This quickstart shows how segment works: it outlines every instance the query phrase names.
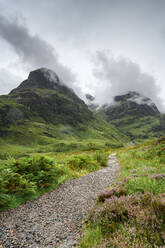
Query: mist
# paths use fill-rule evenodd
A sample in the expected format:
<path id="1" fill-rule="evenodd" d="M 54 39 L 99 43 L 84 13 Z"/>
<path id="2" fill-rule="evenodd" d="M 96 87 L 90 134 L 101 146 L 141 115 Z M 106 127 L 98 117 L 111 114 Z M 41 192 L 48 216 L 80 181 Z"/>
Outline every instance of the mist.
<path id="1" fill-rule="evenodd" d="M 6 68 L 1 68 L 0 71 L 0 95 L 6 94 L 9 93 L 9 89 L 13 89 L 18 83 L 19 82 L 21 82 L 21 77 L 18 77 L 20 76 L 14 74 L 9 70 Z"/>
<path id="2" fill-rule="evenodd" d="M 55 71 L 61 80 L 82 98 L 82 92 L 94 94 L 98 103 L 103 104 L 108 102 L 112 102 L 115 95 L 123 94 L 131 90 L 137 91 L 150 98 L 155 102 L 160 111 L 165 111 L 162 98 L 165 104 L 165 99 L 164 48 L 164 42 L 165 38 L 164 34 L 165 26 L 164 16 L 165 2 L 161 0 L 154 1 L 118 0 L 93 0 L 89 1 L 85 0 L 51 0 L 21 1 L 6 0 L 0 2 L 0 38 L 2 42 L 0 48 L 1 52 L 0 69 L 0 93 L 5 94 L 21 83 L 27 76 L 30 71 L 42 67 L 46 67 Z M 90 54 L 95 54 L 94 58 L 91 64 Z"/>
<path id="3" fill-rule="evenodd" d="M 159 96 L 160 92 L 160 88 L 157 83 L 153 75 L 149 75 L 149 74 L 142 71 L 139 65 L 128 59 L 123 57 L 115 57 L 108 51 L 97 51 L 96 55 L 93 61 L 94 65 L 93 74 L 97 81 L 95 92 L 96 101 L 100 104 L 111 103 L 113 100 L 114 96 L 126 93 L 129 91 L 135 91 L 141 94 L 150 98 L 156 104 L 160 111 L 165 111 L 165 106 L 162 100 Z"/>
<path id="4" fill-rule="evenodd" d="M 0 16 L 0 35 L 4 40 L 8 42 L 13 50 L 14 50 L 18 57 L 18 61 L 23 67 L 27 71 L 34 70 L 41 67 L 45 67 L 54 70 L 58 75 L 63 82 L 70 87 L 74 88 L 74 82 L 76 81 L 76 77 L 74 73 L 67 67 L 60 63 L 58 54 L 52 46 L 47 42 L 41 38 L 37 35 L 32 35 L 29 31 L 27 27 L 22 23 L 20 18 L 9 19 L 3 16 Z"/>

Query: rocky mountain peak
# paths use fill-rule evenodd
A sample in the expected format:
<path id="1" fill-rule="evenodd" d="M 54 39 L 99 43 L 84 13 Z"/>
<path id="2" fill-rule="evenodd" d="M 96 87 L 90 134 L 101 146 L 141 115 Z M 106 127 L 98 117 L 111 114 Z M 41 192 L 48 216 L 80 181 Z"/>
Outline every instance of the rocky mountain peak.
<path id="1" fill-rule="evenodd" d="M 164 135 L 165 129 L 164 120 L 164 115 L 160 114 L 159 110 L 151 99 L 137 92 L 133 91 L 126 92 L 126 94 L 115 96 L 111 104 L 107 104 L 102 107 L 101 112 L 105 113 L 106 120 L 116 127 L 133 141 L 138 140 L 140 141 L 144 139 L 152 138 L 156 135 L 158 137 Z M 132 146 L 132 141 L 131 144 Z"/>
<path id="2" fill-rule="evenodd" d="M 49 69 L 45 68 L 42 68 L 35 70 L 31 72 L 30 73 L 28 79 L 29 80 L 35 80 L 36 82 L 39 81 L 40 83 L 40 85 L 38 86 L 44 86 L 51 87 L 54 85 L 52 84 L 57 84 L 61 83 L 59 78 L 55 72 Z M 44 82 L 44 84 L 42 85 L 42 82 Z"/>
<path id="3" fill-rule="evenodd" d="M 45 68 L 41 68 L 30 72 L 28 78 L 24 81 L 15 89 L 12 92 L 17 90 L 32 89 L 38 88 L 43 89 L 57 89 L 59 85 L 62 86 L 63 86 L 63 84 L 55 72 L 49 69 Z"/>
<path id="4" fill-rule="evenodd" d="M 143 105 L 143 104 L 146 105 L 156 108 L 155 109 L 156 112 L 158 110 L 156 106 L 151 99 L 137 92 L 133 91 L 129 91 L 129 92 L 123 95 L 121 95 L 114 97 L 114 101 L 117 102 L 127 102 L 125 101 L 131 102 L 135 102 L 136 104 Z"/>
<path id="5" fill-rule="evenodd" d="M 137 92 L 133 91 L 129 91 L 128 93 L 123 95 L 118 96 L 117 95 L 114 99 L 115 102 L 119 102 L 123 103 L 125 102 L 126 104 L 126 102 L 131 104 L 132 103 L 143 106 L 143 107 L 146 106 L 150 107 L 154 114 L 155 113 L 159 113 L 159 111 L 154 102 L 149 98 Z"/>
<path id="6" fill-rule="evenodd" d="M 92 112 L 96 112 L 97 109 L 99 109 L 99 105 L 95 103 L 95 97 L 90 94 L 86 94 L 85 97 L 86 97 L 86 101 L 85 101 L 90 111 L 91 110 Z"/>
<path id="7" fill-rule="evenodd" d="M 131 91 L 127 93 L 122 95 L 116 96 L 115 95 L 113 103 L 104 105 L 103 108 L 104 112 L 107 114 L 110 119 L 114 119 L 119 118 L 122 116 L 128 115 L 133 116 L 142 116 L 155 115 L 159 114 L 159 110 L 158 109 L 151 99 L 139 93 L 134 91 Z"/>
<path id="8" fill-rule="evenodd" d="M 87 100 L 91 102 L 95 100 L 95 97 L 90 94 L 86 94 L 85 96 Z"/>
<path id="9" fill-rule="evenodd" d="M 48 123 L 58 124 L 59 123 L 74 125 L 93 119 L 93 115 L 86 104 L 74 93 L 74 91 L 61 82 L 59 78 L 56 73 L 49 69 L 44 68 L 40 68 L 31 72 L 26 80 L 22 82 L 19 86 L 10 92 L 9 95 L 5 96 L 4 105 L 7 98 L 11 103 L 10 107 L 7 104 L 7 109 L 0 111 L 0 125 L 1 127 L 1 119 L 3 120 L 2 125 L 9 124 L 27 119 L 41 120 Z"/>

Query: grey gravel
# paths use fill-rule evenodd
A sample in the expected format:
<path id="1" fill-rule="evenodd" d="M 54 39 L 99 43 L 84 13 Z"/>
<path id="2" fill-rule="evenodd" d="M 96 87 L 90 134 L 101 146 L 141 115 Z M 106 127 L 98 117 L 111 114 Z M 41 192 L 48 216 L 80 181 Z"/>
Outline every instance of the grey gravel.
<path id="1" fill-rule="evenodd" d="M 108 166 L 99 170 L 99 171 L 90 173 L 87 175 L 78 179 L 70 180 L 58 186 L 55 190 L 44 194 L 39 198 L 24 204 L 12 210 L 0 213 L 0 247 L 5 248 L 68 248 L 75 247 L 80 238 L 81 232 L 82 221 L 87 218 L 88 212 L 94 204 L 98 194 L 110 185 L 118 174 L 119 164 L 116 158 L 115 154 L 109 155 Z"/>

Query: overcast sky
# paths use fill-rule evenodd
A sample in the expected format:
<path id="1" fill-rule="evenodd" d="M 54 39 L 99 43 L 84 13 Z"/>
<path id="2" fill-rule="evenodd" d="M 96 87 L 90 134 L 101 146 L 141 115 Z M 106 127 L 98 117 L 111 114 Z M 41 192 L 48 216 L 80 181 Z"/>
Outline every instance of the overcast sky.
<path id="1" fill-rule="evenodd" d="M 165 102 L 165 72 L 164 68 L 165 62 L 165 0 L 51 0 L 0 0 L 0 94 L 8 93 L 11 89 L 19 85 L 21 81 L 28 76 L 29 71 L 41 67 L 47 67 L 54 70 L 65 83 L 71 87 L 80 95 L 84 93 L 91 93 L 95 95 L 97 100 L 100 104 L 110 102 L 115 95 L 124 93 L 130 90 L 137 91 L 153 99 L 161 111 L 165 109 L 163 102 Z"/>

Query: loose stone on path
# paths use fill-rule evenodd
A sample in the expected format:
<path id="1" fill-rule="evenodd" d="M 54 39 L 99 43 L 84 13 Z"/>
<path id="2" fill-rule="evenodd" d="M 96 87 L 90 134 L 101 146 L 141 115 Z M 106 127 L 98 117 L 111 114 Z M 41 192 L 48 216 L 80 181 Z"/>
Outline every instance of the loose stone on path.
<path id="1" fill-rule="evenodd" d="M 24 204 L 12 210 L 6 212 L 0 213 L 0 247 L 5 248 L 70 248 L 75 246 L 80 237 L 81 224 L 83 219 L 87 218 L 88 212 L 94 204 L 98 194 L 100 192 L 107 188 L 113 181 L 118 174 L 119 166 L 118 160 L 116 158 L 116 154 L 111 154 L 109 158 L 107 167 L 103 168 L 96 172 L 93 172 L 81 178 L 67 181 L 59 186 L 51 192 L 46 193 L 37 199 Z"/>

